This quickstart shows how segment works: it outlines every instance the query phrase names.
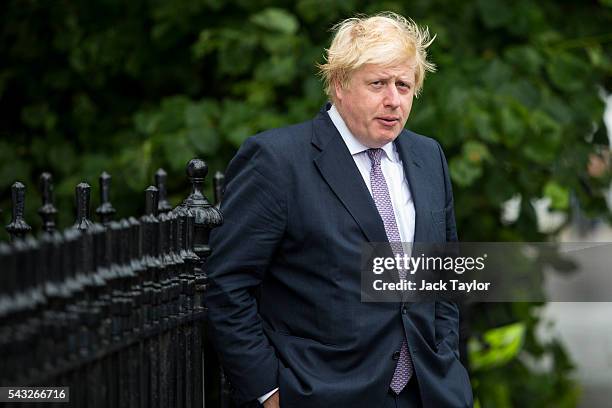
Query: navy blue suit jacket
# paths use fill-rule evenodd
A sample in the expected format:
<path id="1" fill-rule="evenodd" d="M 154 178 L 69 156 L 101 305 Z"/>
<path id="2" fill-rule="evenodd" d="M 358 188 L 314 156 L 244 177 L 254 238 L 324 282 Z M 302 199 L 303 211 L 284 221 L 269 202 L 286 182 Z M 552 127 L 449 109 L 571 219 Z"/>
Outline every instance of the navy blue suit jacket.
<path id="1" fill-rule="evenodd" d="M 360 250 L 364 242 L 383 242 L 387 240 L 383 224 L 370 194 L 346 146 L 326 112 L 329 105 L 313 120 L 286 128 L 271 130 L 248 139 L 230 163 L 226 173 L 227 184 L 221 209 L 224 215 L 224 224 L 212 232 L 210 239 L 212 252 L 206 267 L 211 284 L 206 296 L 211 335 L 239 404 L 250 402 L 279 386 L 281 408 L 340 407 L 380 407 L 387 393 L 396 363 L 393 357 L 406 336 L 424 406 L 435 408 L 472 406 L 472 394 L 468 375 L 458 358 L 458 309 L 452 302 L 407 303 L 403 314 L 401 303 L 366 303 L 360 301 Z M 404 166 L 416 210 L 415 242 L 457 241 L 451 185 L 446 162 L 439 144 L 432 139 L 404 130 L 395 141 Z"/>

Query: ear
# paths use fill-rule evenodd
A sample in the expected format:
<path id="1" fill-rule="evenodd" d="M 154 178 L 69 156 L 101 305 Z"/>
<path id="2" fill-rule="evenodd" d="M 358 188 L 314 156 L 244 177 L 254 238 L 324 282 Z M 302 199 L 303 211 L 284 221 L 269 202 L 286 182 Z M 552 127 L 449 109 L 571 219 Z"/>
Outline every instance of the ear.
<path id="1" fill-rule="evenodd" d="M 335 94 L 335 100 L 339 102 L 341 102 L 343 98 L 345 90 L 338 80 L 337 79 L 333 81 L 333 85 Z"/>

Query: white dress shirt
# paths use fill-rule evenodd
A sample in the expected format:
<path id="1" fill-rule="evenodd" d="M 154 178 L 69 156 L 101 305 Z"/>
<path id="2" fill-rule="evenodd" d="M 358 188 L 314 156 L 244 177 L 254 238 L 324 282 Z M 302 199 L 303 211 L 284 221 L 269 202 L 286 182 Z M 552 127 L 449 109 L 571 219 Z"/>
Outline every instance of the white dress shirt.
<path id="1" fill-rule="evenodd" d="M 412 242 L 414 238 L 415 220 L 415 209 L 407 179 L 404 172 L 403 166 L 395 145 L 391 142 L 382 147 L 384 154 L 381 159 L 381 168 L 388 187 L 400 236 L 404 243 Z M 372 193 L 370 179 L 371 162 L 367 154 L 368 147 L 357 140 L 348 128 L 334 105 L 328 111 L 329 116 L 345 143 L 371 195 Z M 276 392 L 278 387 L 257 399 L 261 404 Z M 410 254 L 409 248 L 405 248 L 405 253 Z"/>
<path id="2" fill-rule="evenodd" d="M 412 242 L 414 238 L 415 220 L 415 209 L 406 176 L 404 172 L 403 165 L 394 143 L 390 142 L 382 147 L 384 153 L 381 159 L 381 168 L 387 184 L 399 232 L 402 242 Z M 333 104 L 328 113 L 333 123 L 343 139 L 368 189 L 372 195 L 370 179 L 371 162 L 367 154 L 368 147 L 358 141 L 348 128 L 334 105 Z"/>

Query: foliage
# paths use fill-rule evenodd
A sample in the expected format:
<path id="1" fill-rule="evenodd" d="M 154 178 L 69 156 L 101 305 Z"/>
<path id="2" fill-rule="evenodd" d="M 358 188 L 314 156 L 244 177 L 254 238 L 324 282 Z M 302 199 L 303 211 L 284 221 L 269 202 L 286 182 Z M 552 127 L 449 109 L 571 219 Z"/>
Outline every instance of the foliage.
<path id="1" fill-rule="evenodd" d="M 486 370 L 491 367 L 502 366 L 517 356 L 521 349 L 524 338 L 525 326 L 523 323 L 516 323 L 502 327 L 492 329 L 485 333 L 482 343 L 474 338 L 469 341 L 470 364 L 473 371 Z"/>
<path id="2" fill-rule="evenodd" d="M 17 178 L 28 185 L 27 218 L 37 228 L 38 198 L 36 176 L 46 169 L 54 172 L 61 226 L 69 225 L 73 187 L 84 178 L 97 190 L 96 176 L 104 169 L 113 175 L 112 202 L 121 215 L 142 210 L 143 192 L 157 166 L 168 169 L 172 203 L 186 195 L 185 164 L 193 155 L 205 158 L 213 170 L 223 169 L 239 145 L 248 136 L 262 130 L 312 118 L 326 99 L 314 69 L 330 39 L 329 29 L 336 21 L 354 14 L 390 10 L 409 15 L 438 35 L 429 52 L 439 71 L 427 78 L 422 96 L 416 102 L 407 126 L 441 141 L 448 158 L 455 189 L 457 221 L 463 241 L 541 241 L 550 237 L 538 231 L 531 199 L 548 196 L 554 208 L 568 213 L 571 195 L 589 216 L 609 217 L 601 192 L 611 174 L 594 179 L 586 171 L 589 155 L 598 152 L 596 129 L 601 130 L 603 106 L 599 93 L 612 87 L 612 3 L 608 0 L 584 2 L 559 1 L 457 0 L 372 1 L 356 0 L 262 0 L 94 1 L 62 1 L 11 0 L 3 2 L 0 23 L 0 195 L 3 223 L 8 223 L 9 186 Z M 473 328 L 481 333 L 491 326 L 519 321 L 524 325 L 524 343 L 518 357 L 503 366 L 473 373 L 477 389 L 483 406 L 572 406 L 577 391 L 567 378 L 572 365 L 559 343 L 542 343 L 533 332 L 539 320 L 535 304 L 517 304 L 477 311 L 494 316 Z M 500 222 L 503 203 L 516 195 L 522 197 L 520 217 L 510 224 Z M 524 359 L 552 358 L 553 367 L 543 374 L 531 369 Z"/>

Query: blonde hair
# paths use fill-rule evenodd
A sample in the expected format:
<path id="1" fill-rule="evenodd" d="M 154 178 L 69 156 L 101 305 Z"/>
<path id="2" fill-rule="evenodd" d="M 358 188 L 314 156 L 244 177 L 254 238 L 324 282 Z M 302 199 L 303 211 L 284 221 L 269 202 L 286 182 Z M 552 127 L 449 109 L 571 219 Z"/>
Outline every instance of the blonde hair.
<path id="1" fill-rule="evenodd" d="M 421 28 L 412 19 L 408 19 L 393 12 L 385 12 L 370 17 L 362 16 L 347 19 L 335 25 L 331 30 L 336 33 L 327 52 L 325 64 L 317 64 L 319 71 L 319 75 L 323 78 L 327 95 L 333 102 L 335 95 L 334 87 L 337 82 L 343 87 L 347 86 L 353 72 L 366 64 L 377 64 L 385 66 L 390 66 L 412 60 L 416 63 L 415 80 L 415 93 L 417 97 L 422 88 L 426 72 L 435 72 L 435 65 L 427 59 L 427 54 L 426 50 L 436 37 L 431 38 L 427 27 Z"/>

